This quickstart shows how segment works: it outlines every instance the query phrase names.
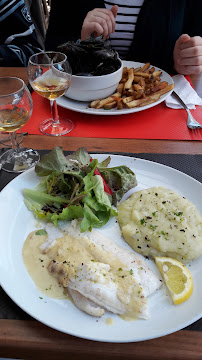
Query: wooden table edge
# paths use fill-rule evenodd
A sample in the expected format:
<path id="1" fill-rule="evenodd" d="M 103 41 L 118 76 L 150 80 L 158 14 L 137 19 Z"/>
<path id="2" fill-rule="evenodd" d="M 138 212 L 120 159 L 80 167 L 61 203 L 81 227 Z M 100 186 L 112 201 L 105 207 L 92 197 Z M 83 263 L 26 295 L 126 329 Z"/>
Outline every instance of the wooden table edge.
<path id="1" fill-rule="evenodd" d="M 202 353 L 202 332 L 183 330 L 159 338 L 141 342 L 129 343 L 111 343 L 92 341 L 79 338 L 69 335 L 61 333 L 42 324 L 34 320 L 16 320 L 0 319 L 0 356 L 28 359 L 36 359 L 36 356 L 44 357 L 48 359 L 59 359 L 68 354 L 68 360 L 83 359 L 93 360 L 106 359 L 110 360 L 115 358 L 127 360 L 134 359 L 154 359 L 158 360 L 175 359 L 201 359 Z"/>
<path id="2" fill-rule="evenodd" d="M 38 149 L 52 150 L 56 146 L 61 146 L 64 150 L 69 151 L 73 151 L 81 147 L 86 147 L 88 151 L 97 152 L 108 152 L 106 153 L 114 152 L 121 153 L 119 152 L 130 153 L 151 153 L 174 154 L 189 154 L 191 155 L 202 154 L 202 141 L 193 141 L 163 140 L 134 139 L 95 138 L 79 137 L 69 137 L 65 136 L 59 137 L 54 137 L 41 135 L 28 135 L 24 137 L 23 141 L 21 144 L 22 147 L 32 147 L 33 149 L 40 150 Z M 5 134 L 1 134 L 0 140 L 3 140 L 8 136 Z M 4 147 L 1 143 L 0 148 Z M 43 144 L 42 141 L 42 136 L 43 136 Z"/>

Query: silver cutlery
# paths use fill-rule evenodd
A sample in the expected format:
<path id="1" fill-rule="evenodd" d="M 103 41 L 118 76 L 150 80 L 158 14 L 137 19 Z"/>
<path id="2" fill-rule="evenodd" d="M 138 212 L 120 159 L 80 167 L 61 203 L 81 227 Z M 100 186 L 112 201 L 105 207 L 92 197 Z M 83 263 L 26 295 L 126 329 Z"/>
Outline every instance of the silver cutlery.
<path id="1" fill-rule="evenodd" d="M 188 116 L 187 121 L 187 127 L 191 129 L 192 130 L 202 129 L 202 125 L 198 122 L 195 120 L 186 104 L 183 101 L 178 94 L 174 91 L 173 90 L 172 94 L 179 102 L 184 108 L 187 112 Z"/>

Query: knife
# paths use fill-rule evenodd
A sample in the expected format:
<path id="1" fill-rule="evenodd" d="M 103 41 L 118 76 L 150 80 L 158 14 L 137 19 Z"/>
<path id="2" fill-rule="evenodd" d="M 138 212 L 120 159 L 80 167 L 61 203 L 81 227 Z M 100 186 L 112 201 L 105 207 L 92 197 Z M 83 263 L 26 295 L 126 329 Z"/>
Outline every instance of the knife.
<path id="1" fill-rule="evenodd" d="M 172 95 L 174 95 L 174 96 L 185 109 L 188 110 L 188 107 L 187 106 L 178 94 L 173 90 Z"/>

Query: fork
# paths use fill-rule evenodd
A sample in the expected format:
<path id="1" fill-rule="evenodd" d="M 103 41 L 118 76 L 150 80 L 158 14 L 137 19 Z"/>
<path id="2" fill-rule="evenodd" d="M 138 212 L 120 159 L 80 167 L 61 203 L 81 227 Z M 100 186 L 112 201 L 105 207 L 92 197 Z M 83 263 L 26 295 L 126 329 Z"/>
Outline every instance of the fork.
<path id="1" fill-rule="evenodd" d="M 172 92 L 172 93 L 181 104 L 187 112 L 188 116 L 187 121 L 187 127 L 193 130 L 200 129 L 202 129 L 202 125 L 195 120 L 192 115 L 188 107 L 187 106 L 175 91 Z"/>

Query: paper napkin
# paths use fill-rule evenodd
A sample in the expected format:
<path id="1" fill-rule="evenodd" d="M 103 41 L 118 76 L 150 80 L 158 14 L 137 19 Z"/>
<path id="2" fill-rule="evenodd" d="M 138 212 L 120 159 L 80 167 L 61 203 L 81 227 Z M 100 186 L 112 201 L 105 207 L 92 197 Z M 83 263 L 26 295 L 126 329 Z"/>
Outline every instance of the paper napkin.
<path id="1" fill-rule="evenodd" d="M 181 98 L 188 107 L 190 109 L 195 109 L 195 105 L 199 105 L 202 106 L 202 100 L 191 86 L 188 80 L 182 75 L 179 74 L 172 77 L 173 81 L 174 79 L 175 87 L 175 91 Z M 182 106 L 172 94 L 171 95 L 167 97 L 165 101 L 167 106 L 174 109 L 178 109 L 183 108 Z"/>

